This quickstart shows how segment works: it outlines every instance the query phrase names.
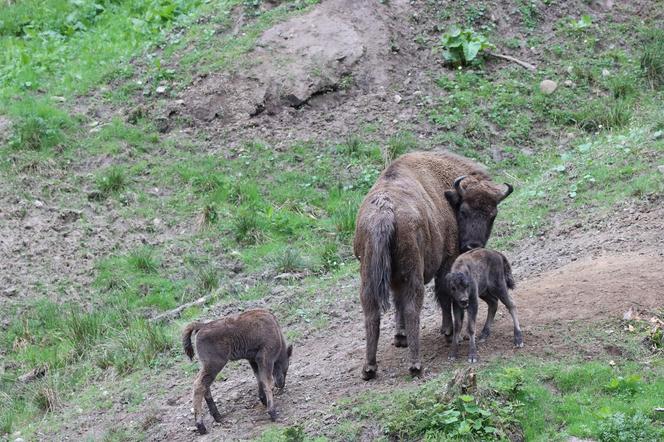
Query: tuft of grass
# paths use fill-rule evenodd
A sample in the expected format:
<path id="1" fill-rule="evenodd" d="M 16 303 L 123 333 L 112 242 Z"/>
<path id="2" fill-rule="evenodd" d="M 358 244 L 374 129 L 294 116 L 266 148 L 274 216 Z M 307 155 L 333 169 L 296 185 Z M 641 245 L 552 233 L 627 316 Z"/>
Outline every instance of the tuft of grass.
<path id="1" fill-rule="evenodd" d="M 343 202 L 335 209 L 332 215 L 332 220 L 339 234 L 346 237 L 352 235 L 355 230 L 355 226 L 356 218 L 359 207 L 359 201 L 352 199 L 351 200 Z"/>
<path id="2" fill-rule="evenodd" d="M 140 272 L 145 273 L 157 273 L 158 263 L 155 258 L 153 249 L 149 248 L 141 248 L 143 249 L 136 250 L 130 253 L 127 260 L 129 265 L 134 269 Z"/>
<path id="3" fill-rule="evenodd" d="M 294 273 L 302 271 L 307 268 L 307 264 L 301 252 L 297 248 L 291 247 L 286 247 L 273 258 L 273 264 L 276 271 L 280 273 Z"/>
<path id="4" fill-rule="evenodd" d="M 418 148 L 418 143 L 415 135 L 411 132 L 402 132 L 397 135 L 389 139 L 385 151 L 386 163 L 389 163 L 401 155 Z"/>
<path id="5" fill-rule="evenodd" d="M 9 143 L 12 148 L 30 150 L 36 151 L 51 148 L 63 142 L 64 137 L 60 128 L 54 125 L 45 118 L 38 116 L 28 116 L 14 123 L 13 130 Z"/>
<path id="6" fill-rule="evenodd" d="M 340 267 L 343 262 L 343 260 L 339 254 L 338 244 L 335 242 L 326 242 L 324 245 L 320 255 L 321 267 L 324 272 L 332 272 L 336 270 Z"/>
<path id="7" fill-rule="evenodd" d="M 664 87 L 664 30 L 656 29 L 649 32 L 648 39 L 649 40 L 646 44 L 640 60 L 640 65 L 644 75 L 651 88 L 658 89 Z"/>
<path id="8" fill-rule="evenodd" d="M 594 132 L 611 129 L 618 129 L 628 125 L 632 116 L 631 103 L 625 100 L 617 99 L 619 100 L 599 101 L 593 101 L 573 115 L 578 127 L 588 132 Z"/>
<path id="9" fill-rule="evenodd" d="M 117 165 L 109 167 L 98 176 L 96 180 L 96 184 L 98 189 L 103 195 L 107 195 L 120 192 L 126 188 L 128 184 L 124 169 L 120 166 Z"/>
<path id="10" fill-rule="evenodd" d="M 217 268 L 210 266 L 204 267 L 198 271 L 196 275 L 197 285 L 200 290 L 207 293 L 211 292 L 219 287 L 219 272 Z"/>
<path id="11" fill-rule="evenodd" d="M 215 224 L 219 221 L 219 216 L 215 204 L 205 204 L 201 210 L 196 222 L 198 230 L 203 230 L 210 227 Z"/>
<path id="12" fill-rule="evenodd" d="M 232 229 L 235 239 L 240 243 L 249 245 L 258 243 L 265 237 L 256 214 L 253 210 L 246 209 L 238 211 L 233 221 Z"/>

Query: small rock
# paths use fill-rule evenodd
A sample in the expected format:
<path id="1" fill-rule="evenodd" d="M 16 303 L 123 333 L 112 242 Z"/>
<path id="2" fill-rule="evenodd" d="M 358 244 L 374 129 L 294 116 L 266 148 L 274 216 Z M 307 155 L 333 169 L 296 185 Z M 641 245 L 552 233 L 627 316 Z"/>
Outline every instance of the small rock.
<path id="1" fill-rule="evenodd" d="M 24 442 L 24 439 L 20 437 L 19 437 L 15 439 L 14 438 L 14 442 Z"/>
<path id="2" fill-rule="evenodd" d="M 654 133 L 653 134 L 653 138 L 654 140 L 658 140 L 662 138 L 664 138 L 664 131 L 661 130 Z"/>
<path id="3" fill-rule="evenodd" d="M 664 174 L 664 165 L 659 165 L 658 168 L 657 168 L 660 173 Z"/>
<path id="4" fill-rule="evenodd" d="M 397 93 L 394 97 L 394 102 L 398 104 L 402 101 L 402 97 L 398 94 Z"/>
<path id="5" fill-rule="evenodd" d="M 14 287 L 9 287 L 11 288 L 7 288 L 2 291 L 2 294 L 7 297 L 11 297 L 15 296 L 18 292 L 18 290 Z"/>
<path id="6" fill-rule="evenodd" d="M 608 77 L 610 75 L 610 71 L 607 69 L 603 69 L 601 73 L 603 77 Z"/>
<path id="7" fill-rule="evenodd" d="M 167 90 L 167 87 L 165 86 L 158 86 L 155 90 L 156 93 L 162 95 L 160 94 L 165 94 Z"/>
<path id="8" fill-rule="evenodd" d="M 39 200 L 35 200 L 34 203 L 35 207 L 40 208 L 44 206 L 44 203 L 43 202 Z"/>
<path id="9" fill-rule="evenodd" d="M 557 84 L 555 81 L 549 80 L 543 80 L 540 84 L 540 88 L 541 92 L 547 95 L 549 95 L 553 93 L 557 88 Z"/>
<path id="10" fill-rule="evenodd" d="M 564 81 L 564 85 L 568 87 L 573 87 L 574 85 L 573 81 L 568 79 Z"/>

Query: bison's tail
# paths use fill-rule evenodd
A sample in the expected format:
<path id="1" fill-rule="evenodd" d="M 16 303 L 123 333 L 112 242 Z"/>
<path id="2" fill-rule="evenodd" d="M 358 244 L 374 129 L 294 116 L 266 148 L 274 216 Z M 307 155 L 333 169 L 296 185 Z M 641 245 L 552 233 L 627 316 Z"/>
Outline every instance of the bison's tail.
<path id="1" fill-rule="evenodd" d="M 515 287 L 515 282 L 512 273 L 511 266 L 509 262 L 505 256 L 503 256 L 502 255 L 504 272 L 506 284 L 509 289 L 514 289 Z"/>
<path id="2" fill-rule="evenodd" d="M 193 333 L 198 331 L 204 324 L 199 322 L 194 322 L 187 325 L 183 331 L 182 338 L 182 342 L 184 351 L 187 356 L 192 360 L 194 356 L 194 349 L 192 343 L 191 337 Z"/>
<path id="3" fill-rule="evenodd" d="M 373 219 L 371 223 L 372 227 L 368 240 L 369 243 L 365 261 L 366 270 L 365 274 L 367 278 L 364 288 L 365 292 L 364 295 L 377 302 L 383 311 L 389 309 L 390 305 L 390 283 L 392 270 L 391 267 L 392 261 L 391 254 L 394 232 L 394 214 L 392 210 L 385 208 L 381 215 Z"/>

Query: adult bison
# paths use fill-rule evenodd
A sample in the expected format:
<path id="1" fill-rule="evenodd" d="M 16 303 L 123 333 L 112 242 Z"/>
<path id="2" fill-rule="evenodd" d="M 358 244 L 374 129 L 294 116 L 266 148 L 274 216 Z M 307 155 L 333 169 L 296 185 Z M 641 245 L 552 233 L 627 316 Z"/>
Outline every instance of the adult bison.
<path id="1" fill-rule="evenodd" d="M 385 169 L 363 201 L 357 216 L 354 244 L 354 255 L 360 260 L 361 274 L 360 296 L 365 318 L 366 340 L 366 363 L 361 374 L 364 380 L 375 378 L 377 369 L 376 356 L 380 327 L 381 310 L 390 307 L 389 295 L 392 291 L 396 310 L 395 319 L 396 329 L 394 345 L 398 347 L 410 346 L 410 373 L 418 376 L 421 371 L 419 347 L 420 312 L 423 301 L 424 285 L 435 277 L 435 293 L 442 310 L 442 332 L 450 342 L 453 332 L 451 305 L 452 300 L 445 283 L 445 277 L 459 252 L 484 246 L 488 240 L 497 211 L 497 205 L 512 192 L 512 186 L 493 183 L 484 169 L 467 159 L 450 153 L 410 153 L 397 159 Z"/>

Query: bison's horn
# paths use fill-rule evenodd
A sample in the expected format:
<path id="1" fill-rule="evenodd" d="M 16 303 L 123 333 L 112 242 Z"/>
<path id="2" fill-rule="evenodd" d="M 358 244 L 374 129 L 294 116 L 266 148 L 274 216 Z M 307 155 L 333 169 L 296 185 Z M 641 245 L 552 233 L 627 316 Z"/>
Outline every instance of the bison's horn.
<path id="1" fill-rule="evenodd" d="M 461 195 L 463 194 L 463 190 L 460 186 L 461 181 L 467 177 L 464 175 L 457 178 L 456 179 L 453 184 L 454 187 L 457 192 Z"/>
<path id="2" fill-rule="evenodd" d="M 513 186 L 507 183 L 504 183 L 507 188 L 506 189 L 503 193 L 502 196 L 501 200 L 502 200 L 509 196 L 513 191 Z"/>

